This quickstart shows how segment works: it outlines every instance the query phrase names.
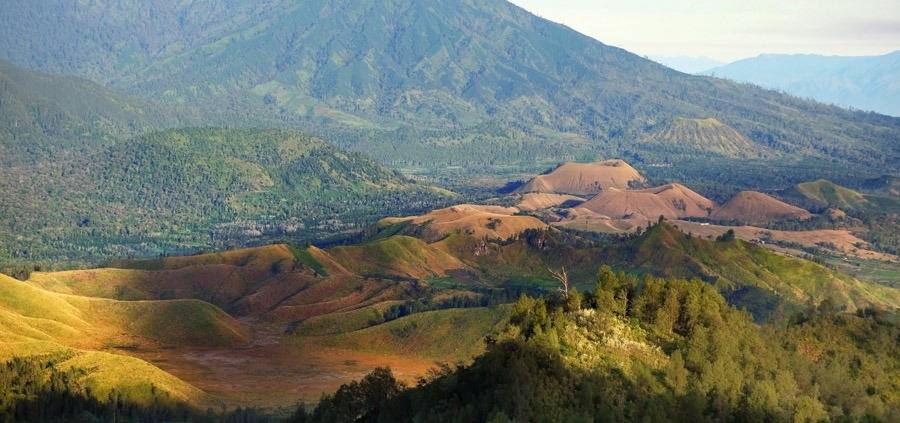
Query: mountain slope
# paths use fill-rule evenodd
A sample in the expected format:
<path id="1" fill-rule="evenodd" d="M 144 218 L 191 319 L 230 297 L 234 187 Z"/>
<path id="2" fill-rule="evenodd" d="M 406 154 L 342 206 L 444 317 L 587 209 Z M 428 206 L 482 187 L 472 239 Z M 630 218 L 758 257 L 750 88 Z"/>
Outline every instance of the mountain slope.
<path id="1" fill-rule="evenodd" d="M 176 125 L 180 120 L 187 121 L 185 114 L 178 118 L 164 107 L 113 92 L 97 84 L 83 79 L 42 74 L 17 67 L 6 61 L 0 59 L 0 165 L 13 166 L 36 161 L 76 147 L 86 151 L 107 144 L 119 138 L 140 134 L 153 129 Z"/>
<path id="2" fill-rule="evenodd" d="M 666 147 L 676 151 L 683 150 L 703 151 L 733 158 L 756 158 L 764 156 L 766 149 L 759 146 L 734 129 L 714 118 L 700 119 L 693 119 L 677 118 L 666 125 L 662 125 L 645 139 L 646 142 Z"/>
<path id="3" fill-rule="evenodd" d="M 829 157 L 895 168 L 900 148 L 893 142 L 900 133 L 900 120 L 844 110 L 722 80 L 683 74 L 537 17 L 505 1 L 313 0 L 299 3 L 277 0 L 261 3 L 239 0 L 225 5 L 189 0 L 175 6 L 131 3 L 69 4 L 16 1 L 3 6 L 11 11 L 0 15 L 0 56 L 32 67 L 82 75 L 109 75 L 103 81 L 135 93 L 200 104 L 243 104 L 255 116 L 286 113 L 388 162 L 443 164 L 452 150 L 456 161 L 477 164 L 592 154 L 635 148 L 646 155 L 654 152 L 652 146 L 635 147 L 631 142 L 646 135 L 647 128 L 678 117 L 697 118 L 713 117 L 728 124 L 760 146 L 789 157 Z M 136 31 L 117 44 L 106 42 L 105 35 L 133 27 Z M 80 46 L 76 49 L 43 48 L 52 44 Z M 22 41 L 21 34 L 36 34 L 32 41 Z M 47 25 L 62 26 L 59 31 L 41 30 Z M 82 23 L 92 30 L 74 30 Z"/>
<path id="4" fill-rule="evenodd" d="M 800 97 L 811 98 L 823 102 L 896 116 L 900 115 L 900 50 L 878 56 L 835 56 L 767 54 L 712 68 L 704 73 L 743 82 L 753 83 L 768 88 L 781 90 Z"/>

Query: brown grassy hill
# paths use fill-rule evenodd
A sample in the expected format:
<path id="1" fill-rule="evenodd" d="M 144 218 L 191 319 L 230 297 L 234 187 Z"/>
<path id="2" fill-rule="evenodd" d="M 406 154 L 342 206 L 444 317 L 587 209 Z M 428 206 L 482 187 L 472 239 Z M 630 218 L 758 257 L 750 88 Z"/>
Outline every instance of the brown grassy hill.
<path id="1" fill-rule="evenodd" d="M 565 162 L 547 174 L 536 176 L 516 191 L 520 193 L 536 192 L 566 194 L 581 196 L 594 194 L 610 188 L 627 189 L 637 185 L 645 184 L 646 180 L 638 171 L 622 160 L 607 160 L 602 162 L 592 163 Z"/>
<path id="2" fill-rule="evenodd" d="M 812 217 L 811 213 L 798 207 L 790 205 L 763 193 L 752 191 L 744 191 L 739 193 L 709 215 L 711 219 L 723 221 L 737 221 L 749 223 L 764 223 L 782 220 L 804 220 Z"/>
<path id="3" fill-rule="evenodd" d="M 764 156 L 764 149 L 753 142 L 736 130 L 714 118 L 698 119 L 676 118 L 651 133 L 644 142 L 662 145 L 678 150 L 706 151 L 728 157 L 738 158 L 757 157 Z"/>
<path id="4" fill-rule="evenodd" d="M 538 229 L 547 228 L 546 224 L 531 216 L 519 216 L 515 215 L 519 210 L 513 207 L 462 204 L 436 210 L 420 216 L 384 218 L 377 225 L 383 229 L 388 227 L 406 224 L 411 224 L 413 228 L 406 229 L 406 233 L 412 233 L 428 241 L 433 241 L 455 233 L 460 233 L 481 238 L 494 239 L 507 239 L 518 235 L 528 229 Z"/>
<path id="5" fill-rule="evenodd" d="M 294 256 L 286 244 L 274 244 L 265 246 L 186 256 L 176 256 L 145 260 L 125 260 L 113 261 L 110 267 L 153 270 L 172 269 L 177 269 L 194 266 L 207 265 L 225 265 L 245 267 L 249 268 L 256 267 L 264 268 L 280 260 L 292 260 Z"/>
<path id="6" fill-rule="evenodd" d="M 715 206 L 712 201 L 680 184 L 668 184 L 663 186 L 639 190 L 621 190 L 613 188 L 602 192 L 579 206 L 611 218 L 634 218 L 650 220 L 656 220 L 660 216 L 672 219 L 682 217 L 706 217 Z"/>
<path id="7" fill-rule="evenodd" d="M 142 269 L 103 268 L 57 272 L 34 272 L 27 283 L 59 293 L 122 300 L 198 299 L 217 305 L 236 317 L 258 317 L 277 322 L 290 322 L 324 314 L 364 307 L 376 302 L 408 298 L 409 284 L 375 280 L 349 270 L 329 253 L 314 247 L 301 248 L 284 245 L 274 245 L 266 247 L 245 249 L 216 254 L 168 258 L 158 261 L 119 262 L 122 266 L 146 268 Z M 392 267 L 386 262 L 371 263 L 380 257 L 372 247 L 353 246 L 344 248 L 345 255 L 338 255 L 354 269 L 362 271 L 367 269 L 374 273 L 377 266 L 387 278 L 424 276 L 426 266 L 395 260 Z M 432 256 L 421 252 L 429 249 L 410 248 L 411 252 L 427 258 Z M 431 269 L 441 273 L 437 260 L 430 260 Z M 345 257 L 356 254 L 364 259 L 356 260 Z"/>
<path id="8" fill-rule="evenodd" d="M 566 194 L 545 193 L 535 192 L 531 192 L 523 195 L 520 201 L 515 207 L 523 211 L 533 211 L 555 207 L 568 203 L 579 203 L 586 200 L 583 198 Z"/>

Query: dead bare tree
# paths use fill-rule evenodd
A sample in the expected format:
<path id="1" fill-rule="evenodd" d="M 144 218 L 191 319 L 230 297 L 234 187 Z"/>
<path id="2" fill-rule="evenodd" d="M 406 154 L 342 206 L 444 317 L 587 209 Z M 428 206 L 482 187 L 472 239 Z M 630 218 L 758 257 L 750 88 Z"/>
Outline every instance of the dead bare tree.
<path id="1" fill-rule="evenodd" d="M 568 298 L 569 292 L 569 282 L 567 273 L 564 267 L 559 271 L 555 271 L 548 267 L 547 269 L 551 275 L 561 283 L 562 287 L 558 289 L 563 293 L 565 298 Z"/>

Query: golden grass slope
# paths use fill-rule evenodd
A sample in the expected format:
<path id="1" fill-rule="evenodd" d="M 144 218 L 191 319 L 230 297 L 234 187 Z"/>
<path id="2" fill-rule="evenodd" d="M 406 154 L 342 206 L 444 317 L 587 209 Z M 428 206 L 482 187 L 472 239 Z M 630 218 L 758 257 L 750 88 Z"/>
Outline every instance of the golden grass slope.
<path id="1" fill-rule="evenodd" d="M 803 209 L 783 202 L 763 193 L 752 191 L 742 191 L 711 213 L 710 218 L 714 220 L 731 221 L 739 221 L 749 223 L 764 223 L 782 220 L 804 220 L 812 217 L 811 213 Z"/>
<path id="2" fill-rule="evenodd" d="M 242 325 L 220 309 L 208 303 L 190 299 L 163 301 L 120 301 L 54 293 L 0 274 L 0 311 L 11 324 L 4 325 L 3 334 L 13 336 L 26 336 L 34 339 L 55 341 L 66 345 L 85 348 L 100 347 L 112 342 L 153 342 L 165 345 L 212 345 L 223 346 L 238 345 L 248 340 L 247 331 Z"/>
<path id="3" fill-rule="evenodd" d="M 432 211 L 424 215 L 407 217 L 395 217 L 382 219 L 379 223 L 380 227 L 407 223 L 422 227 L 424 231 L 421 238 L 432 241 L 454 234 L 463 234 L 480 238 L 504 240 L 516 236 L 529 229 L 543 229 L 547 227 L 545 223 L 534 217 L 515 215 L 519 212 L 518 208 L 486 205 L 462 204 Z"/>
<path id="4" fill-rule="evenodd" d="M 547 193 L 567 194 L 579 196 L 591 195 L 610 188 L 627 189 L 635 185 L 642 185 L 647 181 L 639 172 L 624 161 L 615 159 L 593 163 L 583 163 L 567 162 L 562 164 L 547 174 L 536 176 L 516 191 L 520 193 L 538 192 Z"/>
<path id="5" fill-rule="evenodd" d="M 83 380 L 98 399 L 104 399 L 112 389 L 120 390 L 127 399 L 149 405 L 151 388 L 168 395 L 173 399 L 199 405 L 210 399 L 203 392 L 154 366 L 140 359 L 96 350 L 119 346 L 124 347 L 140 344 L 230 346 L 245 342 L 248 335 L 242 326 L 214 306 L 194 300 L 180 301 L 122 303 L 117 301 L 82 297 L 53 293 L 0 274 L 0 361 L 16 356 L 27 356 L 62 353 L 70 356 L 60 366 L 75 366 L 89 371 Z"/>
<path id="6" fill-rule="evenodd" d="M 680 184 L 675 183 L 647 189 L 627 191 L 613 188 L 602 192 L 579 206 L 604 216 L 616 219 L 633 219 L 656 220 L 660 215 L 670 219 L 689 217 L 706 217 L 715 206 L 714 202 Z"/>

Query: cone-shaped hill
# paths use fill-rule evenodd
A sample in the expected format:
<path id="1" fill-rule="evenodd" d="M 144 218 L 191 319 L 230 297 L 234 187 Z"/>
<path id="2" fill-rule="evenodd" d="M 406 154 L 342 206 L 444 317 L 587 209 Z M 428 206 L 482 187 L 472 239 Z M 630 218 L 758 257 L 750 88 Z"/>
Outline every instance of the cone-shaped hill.
<path id="1" fill-rule="evenodd" d="M 812 217 L 811 213 L 803 209 L 783 202 L 763 193 L 752 191 L 742 191 L 710 214 L 710 219 L 721 221 L 739 221 L 747 223 L 764 223 L 782 220 L 804 220 Z"/>
<path id="2" fill-rule="evenodd" d="M 645 140 L 647 143 L 657 144 L 679 150 L 686 150 L 705 151 L 727 157 L 737 158 L 758 157 L 764 156 L 764 149 L 731 127 L 714 118 L 699 119 L 677 118 L 653 131 Z"/>
<path id="3" fill-rule="evenodd" d="M 560 165 L 548 173 L 533 178 L 516 191 L 520 193 L 539 192 L 577 195 L 582 196 L 595 194 L 610 188 L 626 189 L 642 185 L 647 181 L 639 172 L 623 160 L 608 160 L 595 163 L 583 163 L 567 162 Z"/>
<path id="4" fill-rule="evenodd" d="M 654 220 L 661 216 L 672 219 L 687 217 L 706 217 L 715 206 L 714 202 L 680 184 L 674 183 L 658 187 L 630 191 L 612 188 L 602 192 L 579 206 L 611 218 L 634 218 L 650 220 Z"/>

